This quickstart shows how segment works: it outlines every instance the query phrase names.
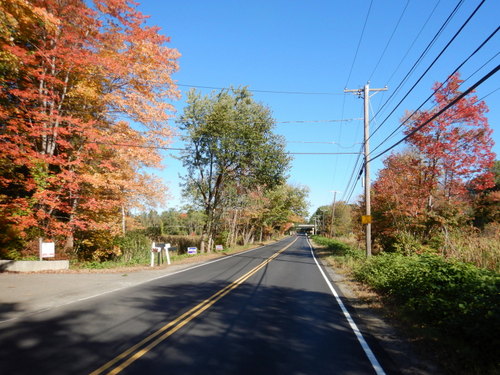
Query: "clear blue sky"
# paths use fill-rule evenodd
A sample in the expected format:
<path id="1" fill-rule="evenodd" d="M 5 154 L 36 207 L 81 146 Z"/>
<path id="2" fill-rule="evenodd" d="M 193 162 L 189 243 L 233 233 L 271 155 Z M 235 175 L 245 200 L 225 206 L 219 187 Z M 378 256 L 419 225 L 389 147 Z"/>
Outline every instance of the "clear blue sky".
<path id="1" fill-rule="evenodd" d="M 358 89 L 369 81 L 372 88 L 388 87 L 388 91 L 371 97 L 372 115 L 379 112 L 370 125 L 375 129 L 390 113 L 479 4 L 481 0 L 465 0 L 422 61 L 396 93 L 397 87 L 457 4 L 459 0 L 368 0 L 334 1 L 257 0 L 251 1 L 207 0 L 174 1 L 140 0 L 139 10 L 150 16 L 149 24 L 160 26 L 163 34 L 171 37 L 170 45 L 181 52 L 180 71 L 173 76 L 179 85 L 222 87 L 245 85 L 251 89 L 286 92 L 330 93 L 326 95 L 254 92 L 254 98 L 271 109 L 277 122 L 276 132 L 286 137 L 288 152 L 359 152 L 362 139 L 363 121 L 336 122 L 330 121 L 363 118 L 363 101 L 352 94 L 343 94 L 343 88 Z M 398 126 L 405 110 L 415 109 L 430 95 L 432 83 L 442 81 L 499 26 L 500 1 L 487 0 L 452 44 L 371 139 L 372 150 Z M 356 155 L 295 155 L 288 183 L 309 186 L 310 213 L 319 206 L 332 203 L 334 189 L 339 192 L 337 199 L 344 198 L 356 159 Z M 461 70 L 462 78 L 467 78 L 489 60 L 494 58 L 463 85 L 467 88 L 499 64 L 500 37 L 496 34 Z M 500 87 L 500 74 L 496 74 L 476 90 L 479 98 L 491 94 L 485 99 L 490 109 L 488 116 L 496 140 L 495 153 L 499 153 L 500 90 L 489 94 Z M 165 208 L 182 206 L 178 175 L 185 173 L 180 163 L 165 152 L 166 169 L 158 173 L 169 186 L 171 199 Z M 403 137 L 399 131 L 378 150 L 382 150 Z M 372 163 L 373 179 L 382 164 L 382 157 Z M 184 93 L 182 99 L 174 103 L 180 115 L 185 104 Z M 350 200 L 355 200 L 362 190 L 359 181 Z M 181 86 L 181 92 L 186 93 L 189 88 Z M 202 93 L 210 93 L 210 89 L 202 89 Z M 382 107 L 392 94 L 392 99 Z M 181 146 L 177 140 L 173 146 Z"/>

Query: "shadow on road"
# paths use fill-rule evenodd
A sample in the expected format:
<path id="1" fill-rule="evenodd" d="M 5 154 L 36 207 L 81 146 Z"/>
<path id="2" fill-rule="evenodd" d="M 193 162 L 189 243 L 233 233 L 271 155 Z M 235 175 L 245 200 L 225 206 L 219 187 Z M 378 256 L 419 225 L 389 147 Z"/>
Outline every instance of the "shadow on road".
<path id="1" fill-rule="evenodd" d="M 163 342 L 127 369 L 124 373 L 217 374 L 372 374 L 372 369 L 335 301 L 328 294 L 264 285 L 263 277 L 240 286 L 182 329 Z M 115 294 L 111 302 L 108 297 L 100 297 L 55 311 L 49 311 L 0 328 L 0 374 L 71 374 L 89 373 L 227 285 L 224 281 L 214 281 L 200 285 L 192 283 L 169 285 L 164 282 L 132 288 Z"/>

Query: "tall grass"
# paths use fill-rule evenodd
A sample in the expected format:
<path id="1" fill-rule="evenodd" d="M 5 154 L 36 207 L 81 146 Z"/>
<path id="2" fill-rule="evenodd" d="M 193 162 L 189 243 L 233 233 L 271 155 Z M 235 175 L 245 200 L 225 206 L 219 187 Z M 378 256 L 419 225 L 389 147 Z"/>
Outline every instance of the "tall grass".
<path id="1" fill-rule="evenodd" d="M 442 249 L 442 254 L 448 258 L 452 258 L 464 262 L 473 264 L 480 268 L 489 269 L 500 273 L 500 225 L 496 226 L 491 226 L 481 233 L 472 231 L 460 232 L 456 231 L 449 234 Z"/>

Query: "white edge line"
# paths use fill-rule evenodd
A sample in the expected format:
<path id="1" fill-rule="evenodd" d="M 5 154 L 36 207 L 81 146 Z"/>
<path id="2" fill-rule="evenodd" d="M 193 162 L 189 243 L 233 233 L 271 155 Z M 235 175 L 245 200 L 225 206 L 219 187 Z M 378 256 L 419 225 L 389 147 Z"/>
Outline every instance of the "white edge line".
<path id="1" fill-rule="evenodd" d="M 201 267 L 221 261 L 229 259 L 235 256 L 241 255 L 250 252 L 260 249 L 269 245 L 264 245 L 253 249 L 251 249 L 227 256 L 223 257 L 210 261 L 206 262 L 184 269 L 150 279 L 146 280 L 133 284 L 103 292 L 98 294 L 85 297 L 74 300 L 69 302 L 54 306 L 44 308 L 24 314 L 20 316 L 5 320 L 0 321 L 0 324 L 6 323 L 28 317 L 39 313 L 44 312 L 66 306 L 72 304 L 95 298 L 108 294 L 116 292 L 133 287 L 137 286 L 163 278 L 169 277 L 180 273 L 185 272 Z M 276 242 L 280 242 L 281 240 Z"/>
<path id="2" fill-rule="evenodd" d="M 385 375 L 385 372 L 372 351 L 358 327 L 355 323 L 345 306 L 337 292 L 325 274 L 322 268 L 318 262 L 314 254 L 313 249 L 310 243 L 308 237 L 307 240 L 313 258 L 323 277 L 345 316 L 350 326 L 368 358 L 371 364 L 377 375 Z"/>

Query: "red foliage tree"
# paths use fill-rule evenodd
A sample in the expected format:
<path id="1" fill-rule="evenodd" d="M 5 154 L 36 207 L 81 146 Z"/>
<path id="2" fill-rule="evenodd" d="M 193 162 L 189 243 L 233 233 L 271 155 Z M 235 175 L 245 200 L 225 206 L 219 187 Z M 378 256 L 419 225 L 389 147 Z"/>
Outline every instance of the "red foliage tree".
<path id="1" fill-rule="evenodd" d="M 459 226 L 469 219 L 465 213 L 471 206 L 471 190 L 476 193 L 494 186 L 492 168 L 496 155 L 491 151 L 493 144 L 490 130 L 486 116 L 487 105 L 472 95 L 460 100 L 457 104 L 413 134 L 407 141 L 411 147 L 404 153 L 390 155 L 384 162 L 385 166 L 380 172 L 373 186 L 374 235 L 387 246 L 398 242 L 397 235 L 425 239 L 431 238 L 433 230 L 446 231 L 447 226 Z M 442 85 L 438 83 L 434 84 L 436 106 L 433 110 L 418 112 L 407 123 L 406 135 L 419 127 L 457 96 L 462 81 L 457 73 Z"/>
<path id="2" fill-rule="evenodd" d="M 0 213 L 2 225 L 19 236 L 40 235 L 67 237 L 70 247 L 75 230 L 101 229 L 116 230 L 116 217 L 125 205 L 129 206 L 141 196 L 150 197 L 162 190 L 149 187 L 147 176 L 140 171 L 143 166 L 159 166 L 160 155 L 147 147 L 168 144 L 171 133 L 167 123 L 172 106 L 165 100 L 179 96 L 170 77 L 177 68 L 178 51 L 166 47 L 167 38 L 158 33 L 158 29 L 144 26 L 145 18 L 135 7 L 135 2 L 124 0 L 96 0 L 92 10 L 81 0 L 33 0 L 27 1 L 0 2 L 0 12 L 7 16 L 0 20 L 0 27 L 9 31 L 9 37 L 0 39 L 0 62 L 8 67 L 0 77 L 0 141 L 2 152 L 0 159 Z M 123 143 L 139 147 L 118 147 Z M 127 121 L 133 121 L 137 126 L 131 127 Z M 135 130 L 142 125 L 145 131 Z"/>
<path id="3" fill-rule="evenodd" d="M 491 137 L 492 131 L 485 116 L 488 109 L 484 101 L 478 101 L 477 96 L 471 95 L 464 98 L 436 119 L 430 122 L 408 139 L 409 143 L 416 148 L 425 159 L 427 165 L 430 169 L 433 179 L 440 184 L 440 188 L 448 199 L 465 195 L 467 186 L 478 191 L 486 189 L 494 185 L 493 175 L 490 170 L 495 160 L 495 155 L 491 150 L 494 143 Z M 441 109 L 460 94 L 460 86 L 463 81 L 457 72 L 444 85 L 436 83 L 433 88 L 435 92 L 434 99 L 436 105 L 433 110 L 420 112 L 414 116 L 408 124 L 407 134 L 430 118 L 433 114 Z"/>

